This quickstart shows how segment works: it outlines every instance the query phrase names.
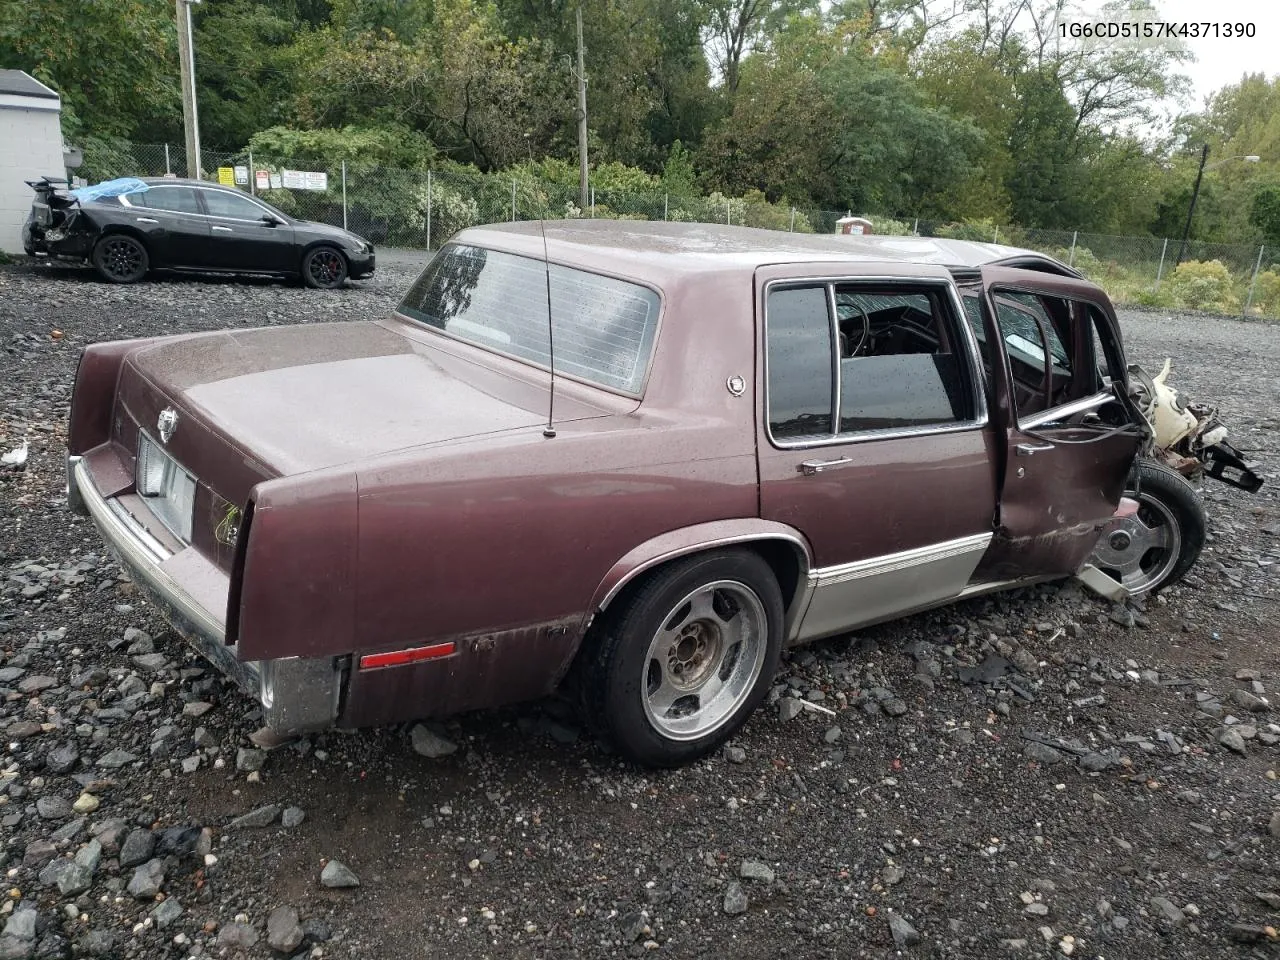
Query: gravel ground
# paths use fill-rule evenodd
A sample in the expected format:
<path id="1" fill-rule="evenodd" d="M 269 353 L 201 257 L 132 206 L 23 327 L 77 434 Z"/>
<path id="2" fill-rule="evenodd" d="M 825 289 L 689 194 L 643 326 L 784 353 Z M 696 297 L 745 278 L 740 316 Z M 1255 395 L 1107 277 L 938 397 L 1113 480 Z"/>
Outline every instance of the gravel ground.
<path id="1" fill-rule="evenodd" d="M 399 728 L 317 736 L 264 752 L 253 745 L 254 707 L 173 638 L 106 555 L 90 523 L 66 511 L 62 475 L 68 397 L 78 349 L 92 341 L 199 329 L 381 316 L 410 280 L 421 257 L 381 255 L 378 278 L 338 292 L 315 292 L 273 283 L 161 280 L 126 289 L 103 286 L 81 271 L 19 266 L 0 269 L 0 453 L 29 440 L 27 469 L 0 473 L 0 864 L 6 875 L 0 957 L 613 957 L 658 951 L 681 957 L 1275 957 L 1280 885 L 1279 729 L 1268 698 L 1280 683 L 1276 620 L 1280 547 L 1279 481 L 1252 497 L 1213 483 L 1205 492 L 1213 536 L 1187 582 L 1142 609 L 1113 610 L 1071 585 L 1044 587 L 942 609 L 793 653 L 781 671 L 770 702 L 722 754 L 686 769 L 656 774 L 628 769 L 584 733 L 559 701 L 463 717 L 434 728 L 448 754 L 431 760 L 429 737 Z M 1280 328 L 1182 315 L 1125 314 L 1130 356 L 1154 368 L 1169 354 L 1187 394 L 1220 403 L 1237 443 L 1280 465 Z"/>

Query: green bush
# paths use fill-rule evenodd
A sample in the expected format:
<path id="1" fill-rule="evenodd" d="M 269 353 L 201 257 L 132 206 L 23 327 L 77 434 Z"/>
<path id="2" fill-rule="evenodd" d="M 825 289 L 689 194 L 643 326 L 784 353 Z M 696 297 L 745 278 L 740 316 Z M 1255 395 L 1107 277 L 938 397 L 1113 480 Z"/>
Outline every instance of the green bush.
<path id="1" fill-rule="evenodd" d="M 1280 316 L 1280 267 L 1274 266 L 1266 271 L 1259 273 L 1254 290 L 1254 294 L 1252 302 L 1252 312 L 1259 315 Z"/>
<path id="2" fill-rule="evenodd" d="M 1218 260 L 1206 261 L 1186 261 L 1177 267 L 1167 282 L 1168 294 L 1177 306 L 1194 309 L 1227 313 L 1239 311 L 1240 301 L 1233 291 L 1234 279 L 1225 264 Z"/>

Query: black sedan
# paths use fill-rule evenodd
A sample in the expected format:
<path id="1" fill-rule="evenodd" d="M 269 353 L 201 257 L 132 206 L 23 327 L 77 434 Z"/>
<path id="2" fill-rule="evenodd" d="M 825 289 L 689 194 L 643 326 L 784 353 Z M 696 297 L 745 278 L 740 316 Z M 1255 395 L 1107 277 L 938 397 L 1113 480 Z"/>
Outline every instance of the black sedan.
<path id="1" fill-rule="evenodd" d="M 328 224 L 295 219 L 246 192 L 202 181 L 167 178 L 128 178 L 68 191 L 63 182 L 47 179 L 30 183 L 37 195 L 22 235 L 28 255 L 91 263 L 103 279 L 116 283 L 133 283 L 152 270 L 254 274 L 299 278 L 311 287 L 332 288 L 373 274 L 375 266 L 374 246 L 356 234 Z"/>

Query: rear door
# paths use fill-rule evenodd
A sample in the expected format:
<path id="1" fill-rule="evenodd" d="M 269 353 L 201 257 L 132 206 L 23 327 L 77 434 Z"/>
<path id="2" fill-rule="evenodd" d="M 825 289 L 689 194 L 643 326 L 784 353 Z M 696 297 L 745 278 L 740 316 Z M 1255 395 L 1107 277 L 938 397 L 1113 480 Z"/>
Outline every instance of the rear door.
<path id="1" fill-rule="evenodd" d="M 790 624 L 792 639 L 810 639 L 835 633 L 954 597 L 963 591 L 991 539 L 995 497 L 995 436 L 990 427 L 973 346 L 949 277 L 939 269 L 899 265 L 900 275 L 873 278 L 849 273 L 822 274 L 819 267 L 773 267 L 756 272 L 764 373 L 759 390 L 760 516 L 796 527 L 810 542 L 814 560 L 808 609 Z"/>
<path id="2" fill-rule="evenodd" d="M 295 272 L 300 268 L 294 242 L 294 229 L 290 224 L 264 220 L 269 211 L 246 195 L 231 189 L 208 188 L 200 190 L 210 222 L 210 268 L 240 271 L 258 271 L 266 273 Z"/>
<path id="3" fill-rule="evenodd" d="M 201 209 L 195 188 L 179 184 L 153 184 L 146 190 L 124 195 L 119 198 L 120 205 L 129 209 L 125 220 L 144 233 L 154 266 L 190 267 L 200 265 L 209 237 L 209 224 Z"/>
<path id="4" fill-rule="evenodd" d="M 1091 285 L 1073 279 L 1002 267 L 983 268 L 981 293 L 965 291 L 968 322 L 982 325 L 982 348 L 1000 440 L 999 491 L 996 533 L 974 579 L 997 581 L 1072 574 L 1088 559 L 1101 529 L 1115 511 L 1143 435 L 1139 417 L 1127 398 L 1124 360 L 1114 313 Z"/>

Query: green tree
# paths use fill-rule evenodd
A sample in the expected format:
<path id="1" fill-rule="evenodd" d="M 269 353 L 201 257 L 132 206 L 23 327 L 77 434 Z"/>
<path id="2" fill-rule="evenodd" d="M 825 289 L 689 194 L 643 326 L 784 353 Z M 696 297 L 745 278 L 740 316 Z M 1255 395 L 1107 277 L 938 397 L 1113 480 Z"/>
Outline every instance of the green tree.
<path id="1" fill-rule="evenodd" d="M 1280 247 L 1280 186 L 1270 186 L 1260 190 L 1255 194 L 1249 213 L 1250 221 L 1259 231 L 1265 244 L 1274 248 Z"/>
<path id="2" fill-rule="evenodd" d="M 145 0 L 4 0 L 0 8 L 0 64 L 25 70 L 57 90 L 62 98 L 64 135 L 75 141 L 89 135 L 101 138 L 124 137 L 139 140 L 159 140 L 172 131 L 180 115 L 176 45 L 176 19 L 173 5 Z"/>

